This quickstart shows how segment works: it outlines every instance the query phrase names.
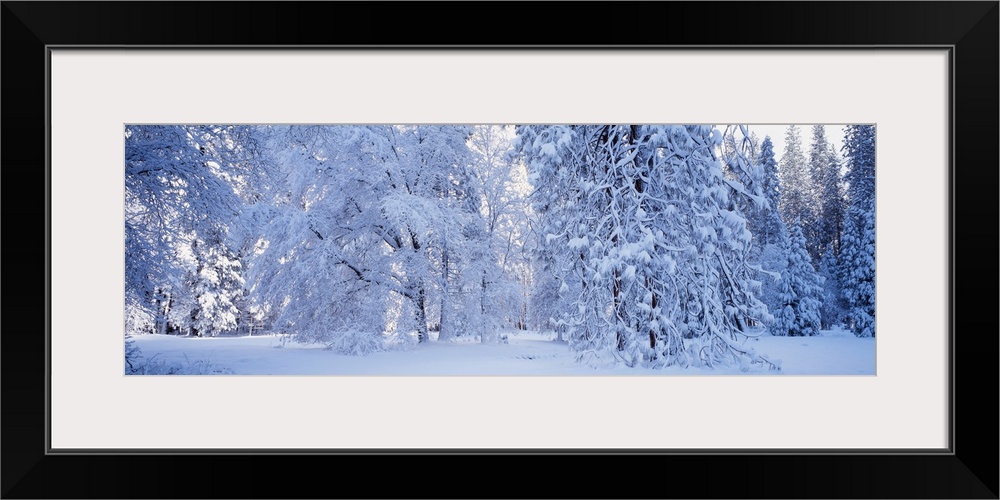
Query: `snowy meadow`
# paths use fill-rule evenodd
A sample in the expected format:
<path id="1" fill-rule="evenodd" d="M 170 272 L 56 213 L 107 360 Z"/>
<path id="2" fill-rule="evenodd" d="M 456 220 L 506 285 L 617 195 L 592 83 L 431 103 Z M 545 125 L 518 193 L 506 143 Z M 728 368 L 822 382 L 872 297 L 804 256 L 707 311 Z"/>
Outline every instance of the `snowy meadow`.
<path id="1" fill-rule="evenodd" d="M 152 375 L 734 375 L 873 375 L 875 371 L 875 131 L 872 125 L 785 126 L 781 152 L 767 134 L 776 126 L 730 125 L 325 125 L 126 125 L 125 130 L 125 373 Z"/>
<path id="2" fill-rule="evenodd" d="M 276 335 L 247 336 L 189 337 L 170 335 L 144 335 L 136 338 L 136 344 L 150 360 L 138 360 L 139 373 L 200 375 L 204 374 L 406 376 L 554 376 L 577 375 L 601 376 L 636 375 L 732 375 L 748 373 L 767 375 L 875 375 L 875 344 L 873 338 L 858 339 L 848 331 L 832 330 L 810 337 L 789 337 L 763 336 L 747 342 L 783 363 L 780 371 L 743 371 L 741 365 L 689 367 L 628 367 L 623 364 L 598 366 L 578 362 L 574 353 L 566 344 L 554 341 L 554 334 L 512 331 L 507 344 L 483 343 L 476 339 L 465 337 L 448 342 L 428 342 L 407 350 L 386 350 L 362 357 L 338 353 L 321 345 L 292 342 L 288 337 Z"/>

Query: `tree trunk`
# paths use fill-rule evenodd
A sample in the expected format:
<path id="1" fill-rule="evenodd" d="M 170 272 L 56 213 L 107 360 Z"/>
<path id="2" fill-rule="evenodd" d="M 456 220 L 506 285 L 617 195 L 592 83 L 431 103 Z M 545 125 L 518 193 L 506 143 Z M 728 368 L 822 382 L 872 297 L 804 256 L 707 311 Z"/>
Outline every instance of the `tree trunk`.
<path id="1" fill-rule="evenodd" d="M 621 324 L 625 317 L 625 311 L 622 310 L 622 306 L 620 298 L 621 279 L 618 269 L 615 269 L 613 273 L 613 311 L 615 311 L 615 326 L 620 329 L 616 333 L 616 346 L 618 351 L 625 351 L 625 338 L 620 330 Z M 617 235 L 611 239 L 613 243 L 617 244 Z"/>
<path id="2" fill-rule="evenodd" d="M 646 287 L 651 290 L 651 320 L 655 318 L 655 311 L 658 304 L 658 300 L 657 293 L 652 291 L 652 280 L 648 275 L 646 278 Z M 656 339 L 656 332 L 651 328 L 649 333 L 650 349 L 654 351 L 654 355 L 655 357 Z"/>
<path id="3" fill-rule="evenodd" d="M 451 306 L 450 302 L 448 281 L 449 283 L 449 258 L 447 246 L 442 252 L 442 265 L 443 269 L 442 290 L 441 307 L 438 338 L 439 341 L 446 341 L 452 337 L 449 310 Z"/>
<path id="4" fill-rule="evenodd" d="M 168 317 L 172 304 L 172 298 L 169 293 L 165 293 L 161 290 L 158 290 L 158 294 L 161 298 L 158 299 L 158 308 L 157 329 L 159 334 L 164 335 L 168 333 Z"/>
<path id="5" fill-rule="evenodd" d="M 430 341 L 428 331 L 426 309 L 426 298 L 424 285 L 421 280 L 416 296 L 416 316 L 418 332 L 418 342 L 422 343 Z"/>
<path id="6" fill-rule="evenodd" d="M 482 318 L 485 318 L 486 306 L 486 297 L 487 285 L 486 272 L 484 269 L 481 280 L 480 299 L 480 320 L 482 324 Z M 480 324 L 483 329 L 480 336 L 481 344 L 486 342 L 487 333 L 493 334 L 491 332 L 487 332 L 488 325 Z"/>

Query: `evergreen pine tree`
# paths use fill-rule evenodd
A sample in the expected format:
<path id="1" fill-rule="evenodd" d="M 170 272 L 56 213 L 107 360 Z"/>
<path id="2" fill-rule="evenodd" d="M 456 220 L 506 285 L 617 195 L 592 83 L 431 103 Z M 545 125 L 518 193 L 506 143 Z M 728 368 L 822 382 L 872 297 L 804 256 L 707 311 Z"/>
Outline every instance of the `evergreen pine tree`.
<path id="1" fill-rule="evenodd" d="M 790 125 L 786 132 L 784 153 L 779 163 L 779 169 L 778 173 L 781 186 L 781 201 L 780 212 L 787 228 L 797 221 L 802 221 L 807 224 L 815 218 L 812 202 L 813 198 L 813 184 L 809 164 L 804 156 L 799 129 L 794 125 Z"/>
<path id="2" fill-rule="evenodd" d="M 875 128 L 871 125 L 849 125 L 845 131 L 844 154 L 848 169 L 846 176 L 848 184 L 848 207 L 845 224 L 843 249 L 840 260 L 840 275 L 842 282 L 844 298 L 848 301 L 848 323 L 855 335 L 863 337 L 875 336 Z"/>
<path id="3" fill-rule="evenodd" d="M 781 189 L 778 177 L 778 164 L 774 157 L 773 145 L 770 136 L 766 136 L 760 146 L 757 161 L 757 167 L 760 171 L 761 193 L 767 201 L 767 206 L 755 207 L 751 209 L 751 216 L 748 221 L 755 240 L 755 247 L 762 249 L 770 244 L 780 243 L 784 224 L 780 217 L 779 208 L 781 196 Z"/>
<path id="4" fill-rule="evenodd" d="M 192 251 L 196 258 L 195 271 L 191 277 L 190 289 L 196 299 L 193 305 L 191 326 L 193 334 L 200 336 L 214 336 L 237 329 L 240 311 L 237 306 L 243 295 L 244 279 L 241 274 L 242 266 L 238 258 L 224 246 L 219 235 L 213 234 L 203 238 L 195 239 L 192 243 Z"/>
<path id="5" fill-rule="evenodd" d="M 823 329 L 828 329 L 843 322 L 846 315 L 847 305 L 840 283 L 838 261 L 832 245 L 828 245 L 821 259 L 819 273 L 823 280 L 823 303 L 821 320 Z"/>
<path id="6" fill-rule="evenodd" d="M 835 252 L 839 251 L 839 237 L 842 230 L 844 211 L 844 196 L 842 192 L 840 174 L 840 164 L 831 144 L 827 139 L 824 125 L 814 125 L 813 130 L 813 142 L 810 150 L 809 167 L 812 189 L 810 202 L 814 218 L 808 221 L 803 220 L 803 231 L 806 237 L 809 250 L 814 262 L 818 262 L 827 246 L 833 246 Z"/>
<path id="7" fill-rule="evenodd" d="M 810 336 L 818 334 L 821 326 L 821 316 L 823 285 L 823 278 L 817 274 L 811 262 L 806 246 L 806 242 L 801 228 L 797 221 L 791 227 L 786 248 L 787 267 L 782 277 L 782 285 L 780 294 L 781 308 L 772 330 L 774 334 L 782 336 Z"/>
<path id="8" fill-rule="evenodd" d="M 821 220 L 820 240 L 825 247 L 829 246 L 835 256 L 840 253 L 841 240 L 847 207 L 842 177 L 840 173 L 841 162 L 832 144 L 828 144 L 826 155 L 828 168 L 823 171 L 819 179 L 820 196 L 822 201 L 822 210 L 823 216 Z"/>

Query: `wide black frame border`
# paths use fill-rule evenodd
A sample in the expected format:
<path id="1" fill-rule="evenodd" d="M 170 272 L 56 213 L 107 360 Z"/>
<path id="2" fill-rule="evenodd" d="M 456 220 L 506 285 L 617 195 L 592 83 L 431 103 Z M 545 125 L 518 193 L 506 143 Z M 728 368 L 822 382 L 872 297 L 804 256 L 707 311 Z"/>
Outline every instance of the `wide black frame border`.
<path id="1" fill-rule="evenodd" d="M 18 280 L 16 288 L 8 286 L 2 346 L 2 496 L 11 498 L 214 497 L 543 497 L 890 498 L 998 498 L 997 399 L 997 305 L 998 179 L 998 1 L 982 2 L 678 2 L 614 4 L 624 22 L 610 22 L 604 3 L 567 4 L 584 14 L 555 23 L 538 4 L 475 4 L 268 2 L 3 2 L 0 18 L 2 76 L 2 164 L 7 175 L 4 207 L 7 239 L 1 257 L 44 279 Z M 47 46 L 223 46 L 440 45 L 549 44 L 607 46 L 608 41 L 633 46 L 661 46 L 902 47 L 950 46 L 953 75 L 951 261 L 953 336 L 953 454 L 904 454 L 848 453 L 632 455 L 608 453 L 597 455 L 511 452 L 486 458 L 436 453 L 338 455 L 266 454 L 131 454 L 65 455 L 46 453 L 46 334 L 48 330 L 49 240 L 47 146 Z M 345 474 L 372 468 L 392 471 L 383 483 L 370 484 Z M 481 487 L 463 490 L 454 477 L 485 478 Z M 466 24 L 452 21 L 456 9 L 470 20 Z M 310 472 L 317 467 L 331 476 Z"/>

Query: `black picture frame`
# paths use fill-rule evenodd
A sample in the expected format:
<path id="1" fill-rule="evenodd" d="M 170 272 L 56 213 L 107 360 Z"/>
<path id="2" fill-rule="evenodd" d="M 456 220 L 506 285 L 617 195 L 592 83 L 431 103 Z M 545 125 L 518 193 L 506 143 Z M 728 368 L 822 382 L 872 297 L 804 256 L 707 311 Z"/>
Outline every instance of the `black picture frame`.
<path id="1" fill-rule="evenodd" d="M 677 2 L 561 4 L 493 3 L 474 4 L 270 2 L 6 2 L 2 3 L 2 99 L 5 235 L 2 256 L 9 265 L 38 274 L 6 288 L 2 341 L 2 494 L 3 498 L 382 497 L 535 497 L 890 498 L 998 498 L 997 316 L 998 168 L 998 30 L 999 2 Z M 499 45 L 611 47 L 615 46 L 878 47 L 950 47 L 952 80 L 951 252 L 952 444 L 948 453 L 917 454 L 875 453 L 634 453 L 432 452 L 360 452 L 355 454 L 261 453 L 142 453 L 48 454 L 47 341 L 49 319 L 50 248 L 47 143 L 47 47 L 168 46 L 226 47 L 273 46 L 492 46 Z M 386 481 L 367 483 L 359 472 L 375 469 Z M 558 23 L 552 19 L 571 5 L 574 12 Z M 471 478 L 480 485 L 470 491 L 461 478 Z M 621 22 L 610 22 L 611 12 L 621 16 Z"/>

